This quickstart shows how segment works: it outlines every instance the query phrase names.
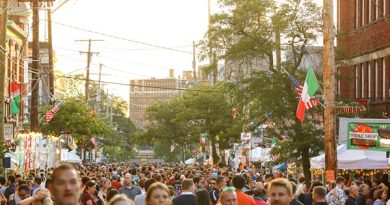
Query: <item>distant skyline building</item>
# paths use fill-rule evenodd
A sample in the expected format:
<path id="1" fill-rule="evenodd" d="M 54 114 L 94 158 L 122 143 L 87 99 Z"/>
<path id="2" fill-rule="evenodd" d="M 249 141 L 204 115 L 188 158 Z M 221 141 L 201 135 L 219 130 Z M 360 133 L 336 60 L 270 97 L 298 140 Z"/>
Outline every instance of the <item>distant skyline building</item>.
<path id="1" fill-rule="evenodd" d="M 223 71 L 223 78 L 228 81 L 250 76 L 254 72 L 264 70 L 270 70 L 269 65 L 270 66 L 268 58 L 263 58 L 260 57 L 252 59 L 244 59 L 237 61 L 225 60 L 225 65 Z M 302 58 L 301 62 L 298 69 L 304 69 L 311 68 L 316 71 L 322 71 L 322 46 L 307 46 Z M 284 48 L 282 52 L 282 62 L 289 61 L 293 60 L 293 55 L 291 50 Z M 273 58 L 276 59 L 276 57 Z"/>
<path id="2" fill-rule="evenodd" d="M 180 79 L 174 78 L 174 73 L 173 69 L 170 69 L 168 78 L 160 79 L 153 78 L 149 79 L 134 80 L 130 80 L 130 86 L 129 109 L 129 116 L 131 120 L 137 128 L 143 129 L 147 125 L 147 121 L 145 118 L 145 113 L 147 108 L 153 104 L 159 101 L 166 101 L 180 94 L 179 88 L 186 88 L 187 83 L 187 79 Z"/>

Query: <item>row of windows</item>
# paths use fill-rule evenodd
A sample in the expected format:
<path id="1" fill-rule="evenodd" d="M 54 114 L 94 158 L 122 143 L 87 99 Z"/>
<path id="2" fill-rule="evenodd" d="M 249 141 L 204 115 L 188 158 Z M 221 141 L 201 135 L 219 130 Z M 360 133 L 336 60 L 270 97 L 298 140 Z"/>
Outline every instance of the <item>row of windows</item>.
<path id="1" fill-rule="evenodd" d="M 381 58 L 376 60 L 359 64 L 354 66 L 355 72 L 355 98 L 360 98 L 377 99 L 381 98 L 384 99 L 388 96 L 387 93 L 387 89 L 386 84 L 389 83 L 387 79 L 388 77 L 388 66 L 385 59 Z"/>
<path id="2" fill-rule="evenodd" d="M 389 12 L 390 8 L 389 9 L 390 4 L 389 0 L 355 0 L 355 28 L 358 28 L 375 21 L 384 17 L 385 17 L 388 12 Z"/>
<path id="3" fill-rule="evenodd" d="M 165 92 L 161 92 L 147 93 L 141 93 L 131 92 L 130 95 L 132 97 L 144 97 L 159 96 L 166 96 L 170 97 L 175 95 L 179 93 L 177 92 L 173 92 L 175 93 L 169 92 L 170 93 Z"/>

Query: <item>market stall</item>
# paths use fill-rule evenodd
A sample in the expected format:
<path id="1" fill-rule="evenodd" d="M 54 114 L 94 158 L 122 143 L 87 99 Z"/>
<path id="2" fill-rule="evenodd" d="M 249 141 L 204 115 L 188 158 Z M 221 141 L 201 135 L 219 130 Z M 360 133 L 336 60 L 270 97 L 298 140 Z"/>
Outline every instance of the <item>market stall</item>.
<path id="1" fill-rule="evenodd" d="M 351 150 L 347 149 L 347 144 L 337 146 L 337 159 L 338 163 L 337 165 L 338 169 L 352 170 L 353 169 L 389 169 L 388 160 L 386 157 L 386 152 L 380 151 L 358 150 Z M 310 162 L 311 164 L 311 168 L 318 169 L 325 169 L 325 153 L 318 156 L 311 158 Z"/>
<path id="2" fill-rule="evenodd" d="M 82 161 L 80 157 L 76 154 L 76 150 L 73 150 L 69 152 L 62 152 L 67 154 L 67 155 L 66 159 L 65 157 L 63 157 L 63 161 L 65 161 L 75 163 L 80 163 Z"/>
<path id="3" fill-rule="evenodd" d="M 271 149 L 272 148 L 265 148 L 257 147 L 253 149 L 252 149 L 250 153 L 250 161 L 255 162 L 253 161 L 258 161 L 265 162 L 272 161 L 270 153 Z"/>

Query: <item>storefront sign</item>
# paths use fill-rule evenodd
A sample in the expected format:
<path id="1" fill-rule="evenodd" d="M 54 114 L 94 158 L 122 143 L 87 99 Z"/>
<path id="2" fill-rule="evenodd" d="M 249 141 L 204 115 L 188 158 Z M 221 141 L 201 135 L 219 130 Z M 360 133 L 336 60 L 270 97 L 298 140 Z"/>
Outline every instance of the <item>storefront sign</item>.
<path id="1" fill-rule="evenodd" d="M 353 122 L 349 122 L 347 130 L 348 130 L 347 139 L 347 149 L 364 149 L 376 151 L 390 151 L 390 123 L 373 123 Z"/>
<path id="2" fill-rule="evenodd" d="M 251 138 L 251 133 L 247 133 L 243 132 L 242 134 L 241 132 L 241 141 L 249 141 Z"/>
<path id="3" fill-rule="evenodd" d="M 12 141 L 14 138 L 14 123 L 4 123 L 4 138 L 6 142 L 7 140 Z"/>
<path id="4" fill-rule="evenodd" d="M 343 104 L 342 102 L 338 102 L 336 106 L 336 114 L 339 115 L 356 115 L 367 110 L 366 105 L 368 103 L 361 101 L 357 101 L 355 102 L 351 102 L 353 103 L 346 105 L 348 104 Z"/>
<path id="5" fill-rule="evenodd" d="M 327 170 L 325 171 L 326 181 L 328 183 L 335 182 L 335 175 L 334 170 Z"/>

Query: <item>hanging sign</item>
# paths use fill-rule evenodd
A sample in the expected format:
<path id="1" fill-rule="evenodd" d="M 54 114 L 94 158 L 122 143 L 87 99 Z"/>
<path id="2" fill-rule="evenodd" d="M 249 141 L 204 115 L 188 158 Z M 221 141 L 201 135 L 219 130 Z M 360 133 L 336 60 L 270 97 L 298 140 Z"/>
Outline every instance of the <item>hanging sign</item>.
<path id="1" fill-rule="evenodd" d="M 347 136 L 347 149 L 363 149 L 375 151 L 383 151 L 390 152 L 390 123 L 377 123 L 351 122 L 346 126 L 348 126 L 347 131 L 348 129 Z"/>

